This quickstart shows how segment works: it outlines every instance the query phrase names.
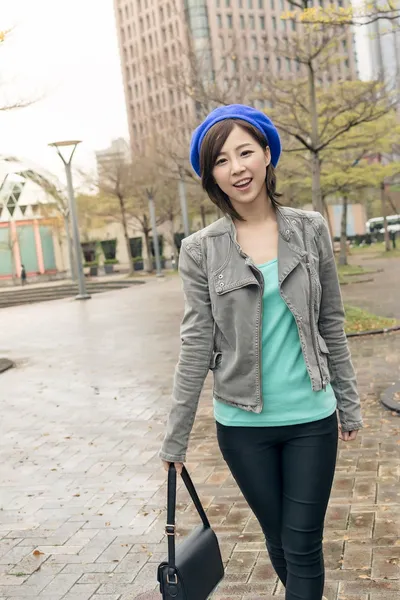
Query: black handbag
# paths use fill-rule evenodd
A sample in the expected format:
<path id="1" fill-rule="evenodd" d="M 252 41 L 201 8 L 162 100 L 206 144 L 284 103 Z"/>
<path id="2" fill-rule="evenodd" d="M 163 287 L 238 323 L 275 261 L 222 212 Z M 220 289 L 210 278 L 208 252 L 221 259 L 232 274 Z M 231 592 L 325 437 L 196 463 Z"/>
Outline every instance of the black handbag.
<path id="1" fill-rule="evenodd" d="M 163 600 L 206 600 L 224 576 L 224 570 L 218 540 L 209 522 L 190 477 L 184 466 L 182 470 L 182 478 L 200 516 L 202 524 L 192 531 L 188 537 L 175 548 L 176 471 L 174 464 L 169 466 L 168 480 L 167 517 L 166 531 L 168 542 L 168 559 L 161 563 L 158 568 L 158 580 Z"/>

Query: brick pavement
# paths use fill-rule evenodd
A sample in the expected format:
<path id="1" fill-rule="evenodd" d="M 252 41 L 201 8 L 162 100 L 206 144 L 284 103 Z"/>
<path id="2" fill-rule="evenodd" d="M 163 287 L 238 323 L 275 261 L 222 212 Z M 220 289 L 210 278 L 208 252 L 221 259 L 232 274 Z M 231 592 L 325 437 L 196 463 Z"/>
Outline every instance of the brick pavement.
<path id="1" fill-rule="evenodd" d="M 18 368 L 0 375 L 0 412 L 1 416 L 0 457 L 0 600 L 132 600 L 144 592 L 154 589 L 156 565 L 165 556 L 165 475 L 156 456 L 162 439 L 179 339 L 177 335 L 182 303 L 179 281 L 174 277 L 131 289 L 99 295 L 84 303 L 62 300 L 40 305 L 9 308 L 2 311 L 0 353 L 16 360 Z M 327 520 L 325 546 L 327 569 L 326 594 L 329 600 L 394 600 L 399 597 L 400 524 L 400 489 L 399 482 L 400 418 L 385 411 L 378 402 L 379 393 L 399 376 L 400 333 L 354 340 L 351 344 L 358 373 L 366 426 L 354 445 L 340 444 L 339 461 Z M 192 436 L 188 465 L 219 537 L 227 574 L 213 600 L 268 600 L 283 595 L 268 561 L 260 530 L 227 471 L 217 449 L 210 403 L 210 384 L 208 380 Z M 198 520 L 183 488 L 179 493 L 179 533 L 184 536 Z"/>

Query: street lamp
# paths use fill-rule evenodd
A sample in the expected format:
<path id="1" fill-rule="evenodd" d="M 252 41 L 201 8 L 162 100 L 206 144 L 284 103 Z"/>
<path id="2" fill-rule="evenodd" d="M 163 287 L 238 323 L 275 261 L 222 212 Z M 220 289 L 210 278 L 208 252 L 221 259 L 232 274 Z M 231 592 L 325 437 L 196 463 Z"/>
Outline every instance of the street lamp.
<path id="1" fill-rule="evenodd" d="M 70 214 L 71 218 L 76 268 L 76 272 L 78 280 L 79 293 L 75 298 L 79 300 L 85 300 L 91 297 L 86 291 L 85 281 L 84 276 L 81 258 L 81 249 L 79 232 L 76 207 L 72 179 L 71 164 L 73 156 L 77 147 L 80 142 L 79 140 L 73 140 L 71 141 L 66 141 L 54 142 L 48 145 L 54 147 L 64 164 L 66 173 L 68 192 Z"/>

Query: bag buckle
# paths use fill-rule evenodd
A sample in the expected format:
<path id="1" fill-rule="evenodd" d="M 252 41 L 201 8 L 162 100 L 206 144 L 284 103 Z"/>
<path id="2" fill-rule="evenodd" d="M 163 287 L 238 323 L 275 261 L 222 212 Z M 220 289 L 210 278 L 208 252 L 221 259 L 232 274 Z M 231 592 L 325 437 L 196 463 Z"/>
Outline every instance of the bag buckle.
<path id="1" fill-rule="evenodd" d="M 173 524 L 167 524 L 165 528 L 165 533 L 166 531 L 167 536 L 174 536 L 175 534 L 175 525 Z"/>
<path id="2" fill-rule="evenodd" d="M 171 581 L 169 577 L 169 574 L 167 574 L 167 583 L 171 585 L 171 584 L 176 585 L 178 584 L 178 580 L 176 572 L 174 575 L 175 579 L 175 581 Z"/>

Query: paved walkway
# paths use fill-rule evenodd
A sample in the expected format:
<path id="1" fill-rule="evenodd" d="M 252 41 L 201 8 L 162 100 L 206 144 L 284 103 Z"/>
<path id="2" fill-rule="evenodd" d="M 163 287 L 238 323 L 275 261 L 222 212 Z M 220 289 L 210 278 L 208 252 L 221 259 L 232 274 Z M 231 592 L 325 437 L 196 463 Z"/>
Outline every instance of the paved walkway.
<path id="1" fill-rule="evenodd" d="M 72 300 L 4 309 L 1 313 L 0 355 L 9 355 L 19 367 L 0 375 L 0 507 L 0 600 L 134 600 L 140 593 L 156 588 L 155 575 L 157 563 L 165 556 L 165 477 L 157 457 L 169 404 L 169 395 L 179 342 L 178 327 L 182 304 L 179 280 L 175 277 L 120 291 L 98 295 L 83 304 Z M 351 344 L 358 373 L 366 426 L 354 445 L 341 444 L 338 467 L 327 519 L 325 546 L 327 569 L 326 595 L 331 600 L 396 600 L 400 592 L 400 487 L 399 482 L 400 418 L 384 411 L 377 399 L 382 390 L 400 376 L 400 333 L 355 340 Z M 271 569 L 259 529 L 223 463 L 215 439 L 208 380 L 193 432 L 188 465 L 219 537 L 226 567 L 226 578 L 214 596 L 215 600 L 271 600 L 282 592 Z M 198 520 L 185 492 L 180 489 L 179 531 L 184 536 Z"/>
<path id="2" fill-rule="evenodd" d="M 344 298 L 347 303 L 356 305 L 378 315 L 383 316 L 400 319 L 400 258 L 371 258 L 367 256 L 353 254 L 350 258 L 351 264 L 360 265 L 366 268 L 377 269 L 379 272 L 372 274 L 370 282 L 356 284 L 351 283 L 342 287 Z"/>

